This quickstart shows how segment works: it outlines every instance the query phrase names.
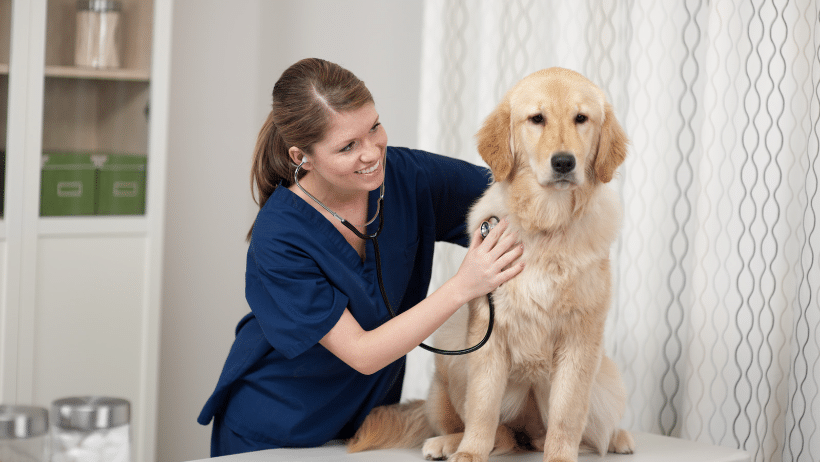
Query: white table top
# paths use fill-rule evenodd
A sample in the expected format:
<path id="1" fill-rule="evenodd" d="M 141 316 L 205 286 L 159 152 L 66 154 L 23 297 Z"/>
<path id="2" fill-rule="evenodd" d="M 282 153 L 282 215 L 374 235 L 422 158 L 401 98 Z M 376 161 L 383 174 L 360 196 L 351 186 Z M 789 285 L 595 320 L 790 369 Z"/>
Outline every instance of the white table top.
<path id="1" fill-rule="evenodd" d="M 636 452 L 632 455 L 607 454 L 603 459 L 596 454 L 581 454 L 578 462 L 751 462 L 751 456 L 746 452 L 728 448 L 645 433 L 633 433 L 636 444 Z M 322 447 L 307 449 L 274 449 L 191 462 L 215 461 L 220 462 L 309 462 L 331 461 L 338 462 L 410 462 L 425 461 L 420 448 L 367 451 L 349 455 L 342 444 L 330 444 Z M 542 462 L 543 453 L 531 453 L 492 457 L 489 462 Z"/>

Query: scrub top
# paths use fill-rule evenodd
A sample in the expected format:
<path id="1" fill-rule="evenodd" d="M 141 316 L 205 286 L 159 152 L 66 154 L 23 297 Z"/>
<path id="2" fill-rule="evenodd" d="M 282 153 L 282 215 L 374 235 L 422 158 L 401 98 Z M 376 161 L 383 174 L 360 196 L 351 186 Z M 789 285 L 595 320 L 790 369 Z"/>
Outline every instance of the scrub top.
<path id="1" fill-rule="evenodd" d="M 372 330 L 390 319 L 378 286 L 373 244 L 368 240 L 364 262 L 336 228 L 319 211 L 286 188 L 278 186 L 257 215 L 249 246 L 246 273 L 246 298 L 252 311 L 237 324 L 236 337 L 215 389 L 197 420 L 205 426 L 217 415 L 232 432 L 270 447 L 314 447 L 333 439 L 350 438 L 373 407 L 398 402 L 400 397 L 405 357 L 369 376 L 357 372 L 318 343 L 338 321 L 346 307 L 365 330 Z M 424 300 L 428 291 L 435 241 L 445 241 L 467 246 L 469 236 L 465 229 L 467 210 L 485 190 L 491 178 L 488 170 L 462 161 L 417 150 L 387 147 L 383 229 L 378 237 L 384 285 L 394 311 L 401 312 Z M 375 214 L 379 194 L 378 189 L 370 193 L 369 218 Z M 372 235 L 379 225 L 378 218 L 366 230 Z"/>

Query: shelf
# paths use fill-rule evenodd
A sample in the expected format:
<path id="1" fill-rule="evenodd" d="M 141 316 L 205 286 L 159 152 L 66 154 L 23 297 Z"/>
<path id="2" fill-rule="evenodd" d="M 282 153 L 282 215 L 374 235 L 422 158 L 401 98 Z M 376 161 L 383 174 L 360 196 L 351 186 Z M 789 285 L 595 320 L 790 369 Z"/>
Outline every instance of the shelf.
<path id="1" fill-rule="evenodd" d="M 86 68 L 70 66 L 45 66 L 45 77 L 56 78 L 98 80 L 123 81 L 145 82 L 146 83 L 150 81 L 150 71 L 146 69 L 102 69 Z M 5 63 L 0 63 L 0 75 L 9 75 L 9 65 Z"/>
<path id="2" fill-rule="evenodd" d="M 147 224 L 145 216 L 97 216 L 75 217 L 42 217 L 38 218 L 37 234 L 42 237 L 46 236 L 53 237 L 64 237 L 82 235 L 145 235 L 147 231 Z"/>
<path id="3" fill-rule="evenodd" d="M 62 237 L 95 236 L 103 235 L 108 236 L 142 236 L 147 234 L 147 224 L 145 216 L 99 216 L 77 217 L 42 217 L 38 218 L 37 233 L 39 237 Z M 6 223 L 4 218 L 0 217 L 0 242 L 4 241 L 7 237 Z"/>
<path id="4" fill-rule="evenodd" d="M 45 66 L 45 76 L 53 78 L 88 79 L 97 80 L 131 81 L 142 82 L 148 82 L 150 79 L 150 71 L 142 69 L 99 69 L 68 66 Z M 1 72 L 3 67 L 0 67 Z"/>

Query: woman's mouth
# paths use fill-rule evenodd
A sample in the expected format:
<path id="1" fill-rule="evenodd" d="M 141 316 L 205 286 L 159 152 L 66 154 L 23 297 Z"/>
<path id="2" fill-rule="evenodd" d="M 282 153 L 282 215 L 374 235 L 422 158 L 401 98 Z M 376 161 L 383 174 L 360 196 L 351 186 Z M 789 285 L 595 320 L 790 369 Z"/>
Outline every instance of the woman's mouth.
<path id="1" fill-rule="evenodd" d="M 371 167 L 370 168 L 354 172 L 357 174 L 370 174 L 374 172 L 380 167 L 381 161 L 380 159 L 376 164 Z"/>

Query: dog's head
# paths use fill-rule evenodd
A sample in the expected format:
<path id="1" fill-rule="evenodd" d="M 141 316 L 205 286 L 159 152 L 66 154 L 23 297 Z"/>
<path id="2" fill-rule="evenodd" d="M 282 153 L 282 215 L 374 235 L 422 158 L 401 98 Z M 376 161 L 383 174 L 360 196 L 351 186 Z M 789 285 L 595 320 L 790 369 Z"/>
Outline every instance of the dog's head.
<path id="1" fill-rule="evenodd" d="M 546 189 L 566 190 L 610 181 L 616 169 L 625 159 L 628 141 L 602 91 L 585 77 L 573 71 L 560 68 L 551 68 L 536 72 L 526 77 L 510 90 L 495 111 L 489 115 L 477 136 L 479 153 L 492 170 L 495 180 L 500 182 L 513 178 L 519 169 L 529 169 L 539 185 Z"/>

